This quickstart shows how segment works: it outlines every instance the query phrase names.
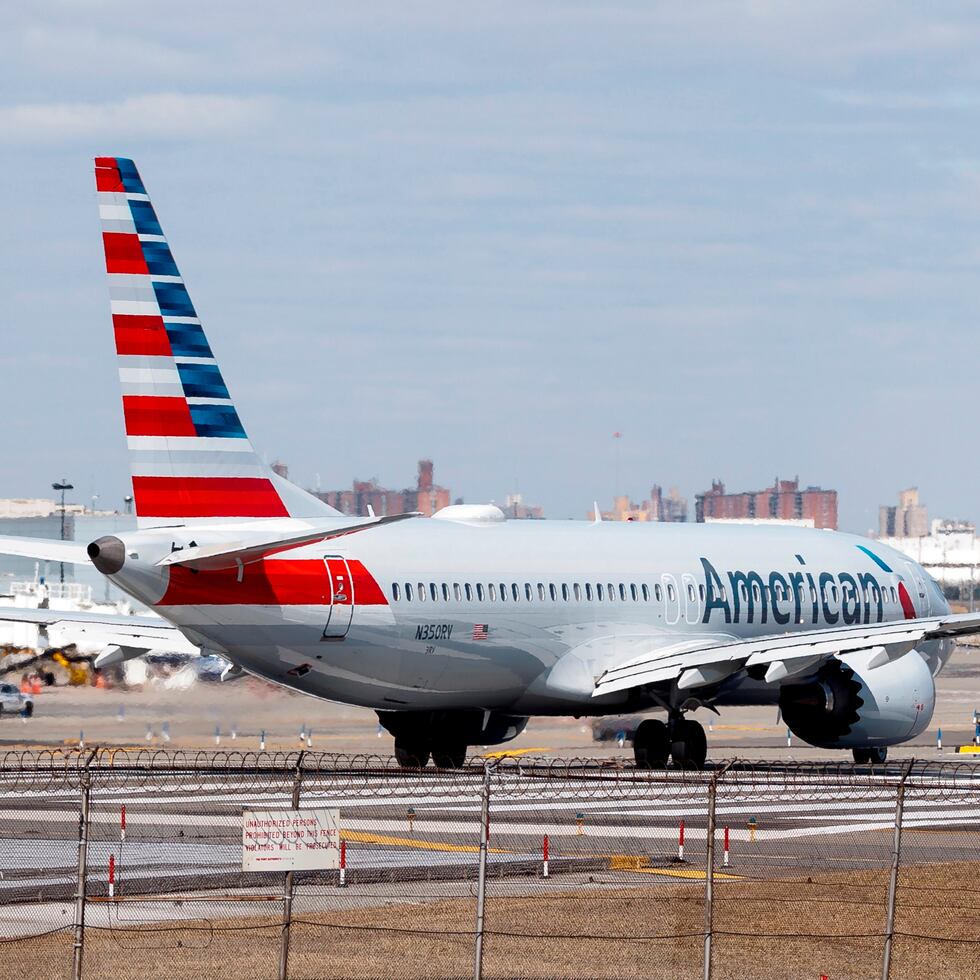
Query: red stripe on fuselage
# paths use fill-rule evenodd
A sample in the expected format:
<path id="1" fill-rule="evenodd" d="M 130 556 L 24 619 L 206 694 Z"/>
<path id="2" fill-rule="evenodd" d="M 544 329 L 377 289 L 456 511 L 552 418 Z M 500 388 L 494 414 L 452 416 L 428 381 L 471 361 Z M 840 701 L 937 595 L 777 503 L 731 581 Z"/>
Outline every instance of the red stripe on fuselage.
<path id="1" fill-rule="evenodd" d="M 107 273 L 115 273 L 148 275 L 149 272 L 138 236 L 134 234 L 103 232 L 103 239 Z"/>
<path id="2" fill-rule="evenodd" d="M 133 315 L 115 314 L 112 316 L 115 336 L 116 352 L 120 355 L 172 356 L 171 344 L 162 317 L 149 315 Z"/>
<path id="3" fill-rule="evenodd" d="M 253 563 L 243 566 L 241 582 L 237 569 L 193 572 L 180 566 L 171 567 L 167 591 L 158 604 L 162 606 L 191 605 L 328 605 L 331 597 L 330 579 L 325 561 L 321 559 L 273 559 Z M 354 586 L 354 605 L 387 605 L 387 600 L 377 583 L 360 561 L 350 560 L 349 564 Z"/>
<path id="4" fill-rule="evenodd" d="M 143 516 L 164 517 L 288 517 L 288 512 L 270 480 L 261 478 L 203 477 L 165 477 L 133 476 L 133 484 L 137 515 Z"/>
<path id="5" fill-rule="evenodd" d="M 123 396 L 123 403 L 127 436 L 196 436 L 197 434 L 186 399 L 178 397 L 138 396 Z"/>
<path id="6" fill-rule="evenodd" d="M 898 587 L 898 593 L 905 618 L 909 619 L 913 619 L 917 618 L 917 614 L 910 596 L 903 582 L 899 582 Z"/>

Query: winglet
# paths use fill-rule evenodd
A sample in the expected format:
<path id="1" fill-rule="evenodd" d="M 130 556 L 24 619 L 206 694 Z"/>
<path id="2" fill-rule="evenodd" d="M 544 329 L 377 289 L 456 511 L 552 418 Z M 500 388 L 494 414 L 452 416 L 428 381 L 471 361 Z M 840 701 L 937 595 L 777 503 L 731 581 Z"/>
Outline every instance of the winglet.
<path id="1" fill-rule="evenodd" d="M 602 517 L 597 501 L 594 501 L 594 518 L 593 523 L 597 524 L 602 522 Z"/>

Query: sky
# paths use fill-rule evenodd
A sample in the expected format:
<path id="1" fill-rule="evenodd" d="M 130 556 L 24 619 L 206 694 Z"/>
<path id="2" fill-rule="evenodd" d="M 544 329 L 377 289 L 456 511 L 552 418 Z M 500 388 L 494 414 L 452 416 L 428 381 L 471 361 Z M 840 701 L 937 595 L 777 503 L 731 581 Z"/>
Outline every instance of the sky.
<path id="1" fill-rule="evenodd" d="M 80 499 L 118 508 L 129 483 L 92 171 L 96 154 L 135 158 L 250 437 L 263 455 L 286 460 L 297 483 L 332 489 L 375 476 L 386 486 L 412 486 L 419 457 L 435 459 L 437 481 L 472 503 L 520 492 L 552 517 L 579 517 L 620 491 L 640 500 L 655 482 L 692 496 L 720 477 L 732 491 L 764 488 L 777 476 L 839 489 L 842 529 L 876 528 L 878 506 L 915 484 L 933 515 L 980 519 L 980 454 L 975 450 L 980 333 L 980 9 L 974 3 L 576 3 L 287 3 L 134 3 L 41 1 L 7 7 L 0 62 L 0 256 L 1 496 L 50 496 L 50 482 L 67 476 Z"/>

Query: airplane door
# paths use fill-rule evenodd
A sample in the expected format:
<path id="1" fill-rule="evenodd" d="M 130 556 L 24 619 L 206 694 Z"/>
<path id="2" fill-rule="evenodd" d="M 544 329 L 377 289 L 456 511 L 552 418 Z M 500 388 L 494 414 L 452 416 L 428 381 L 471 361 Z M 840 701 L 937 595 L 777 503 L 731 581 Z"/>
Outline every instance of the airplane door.
<path id="1" fill-rule="evenodd" d="M 682 579 L 683 597 L 686 622 L 690 624 L 699 623 L 701 616 L 697 579 L 689 573 L 682 573 Z"/>
<path id="2" fill-rule="evenodd" d="M 662 579 L 664 599 L 664 613 L 665 623 L 669 625 L 674 625 L 679 621 L 680 615 L 680 599 L 678 587 L 675 578 L 671 575 L 667 574 L 663 574 Z"/>
<path id="3" fill-rule="evenodd" d="M 324 560 L 327 568 L 331 589 L 331 602 L 328 612 L 327 622 L 322 636 L 322 640 L 341 640 L 345 638 L 349 630 L 352 620 L 354 605 L 353 583 L 348 564 L 344 558 L 337 556 L 326 556 Z"/>

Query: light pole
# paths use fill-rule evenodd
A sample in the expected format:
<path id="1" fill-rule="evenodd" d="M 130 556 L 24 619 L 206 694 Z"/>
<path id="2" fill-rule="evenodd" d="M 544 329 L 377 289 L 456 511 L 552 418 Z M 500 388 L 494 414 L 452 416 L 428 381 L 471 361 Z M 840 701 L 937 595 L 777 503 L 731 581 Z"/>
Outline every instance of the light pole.
<path id="1" fill-rule="evenodd" d="M 61 517 L 60 534 L 61 540 L 65 540 L 65 492 L 74 489 L 73 485 L 69 483 L 64 478 L 59 482 L 52 483 L 53 490 L 60 491 L 61 497 Z M 64 562 L 60 563 L 60 574 L 59 579 L 62 587 L 64 583 Z"/>

